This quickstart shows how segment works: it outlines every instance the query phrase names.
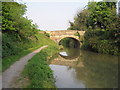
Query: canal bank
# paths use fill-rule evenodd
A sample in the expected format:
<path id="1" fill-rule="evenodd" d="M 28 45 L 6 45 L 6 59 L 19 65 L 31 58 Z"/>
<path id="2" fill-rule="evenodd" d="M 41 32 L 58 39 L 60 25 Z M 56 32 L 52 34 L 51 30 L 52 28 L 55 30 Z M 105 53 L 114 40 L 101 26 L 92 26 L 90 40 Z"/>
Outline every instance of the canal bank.
<path id="1" fill-rule="evenodd" d="M 45 45 L 48 45 L 48 48 L 46 48 L 39 53 L 37 54 L 29 60 L 29 61 L 25 67 L 24 71 L 21 73 L 22 72 L 18 72 L 21 74 L 19 79 L 17 79 L 13 80 L 14 85 L 10 86 L 9 89 L 10 87 L 15 88 L 38 88 L 42 87 L 46 88 L 49 87 L 53 87 L 55 86 L 53 82 L 54 80 L 52 73 L 52 70 L 50 69 L 48 64 L 47 63 L 47 57 L 51 56 L 52 55 L 58 51 L 58 46 L 55 42 L 51 40 L 43 34 L 37 34 L 38 40 L 34 41 L 34 42 L 26 43 L 26 45 L 24 47 L 27 45 L 28 46 L 32 45 L 30 44 L 32 43 L 33 47 L 34 48 L 25 49 L 24 52 L 19 52 L 19 54 L 14 55 L 10 57 L 6 57 L 8 58 L 4 59 L 4 62 L 2 62 L 4 66 L 3 71 L 10 67 L 12 67 L 12 64 L 17 62 L 22 57 L 31 52 L 35 49 L 39 49 L 37 48 Z M 48 78 L 50 79 L 48 83 L 47 82 Z M 19 64 L 17 65 L 20 67 L 22 67 Z M 39 81 L 43 82 L 44 83 L 40 83 Z M 39 76 L 38 78 L 34 78 L 38 76 Z M 42 77 L 45 76 L 46 78 Z M 3 75 L 4 77 L 6 76 L 4 75 Z M 35 84 L 36 82 L 37 84 L 37 85 Z M 12 73 L 11 71 L 10 73 Z M 32 75 L 32 79 L 31 77 Z M 25 52 L 27 53 L 24 53 Z"/>
<path id="2" fill-rule="evenodd" d="M 23 70 L 25 66 L 28 62 L 28 60 L 32 58 L 35 54 L 39 52 L 43 49 L 47 47 L 48 47 L 48 45 L 44 45 L 46 46 L 40 47 L 40 48 L 36 50 L 21 58 L 19 59 L 21 60 L 19 60 L 12 65 L 12 66 L 2 73 L 2 88 L 9 88 L 16 87 L 16 82 L 15 84 L 16 80 L 18 80 L 20 77 L 20 75 Z"/>
<path id="3" fill-rule="evenodd" d="M 49 66 L 49 64 L 47 62 L 47 58 L 53 55 L 58 52 L 58 50 L 55 44 L 50 46 L 49 46 L 43 50 L 41 52 L 37 54 L 31 59 L 30 60 L 27 65 L 26 65 L 24 70 L 22 74 L 22 79 L 28 79 L 29 81 L 27 85 L 25 86 L 21 86 L 24 88 L 56 88 L 56 87 L 54 83 L 55 81 L 53 76 L 53 72 Z"/>

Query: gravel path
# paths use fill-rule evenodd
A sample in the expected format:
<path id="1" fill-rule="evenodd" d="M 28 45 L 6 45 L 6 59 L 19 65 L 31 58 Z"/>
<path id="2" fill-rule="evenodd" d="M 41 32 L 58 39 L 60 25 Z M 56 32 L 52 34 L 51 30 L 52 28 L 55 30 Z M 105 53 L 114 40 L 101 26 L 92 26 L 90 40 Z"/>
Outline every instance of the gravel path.
<path id="1" fill-rule="evenodd" d="M 20 75 L 24 68 L 25 64 L 27 64 L 28 60 L 32 58 L 35 54 L 39 52 L 43 49 L 49 46 L 47 45 L 44 46 L 40 48 L 25 56 L 21 58 L 12 65 L 9 67 L 11 68 L 9 68 L 5 71 L 2 73 L 2 88 L 12 88 L 12 82 L 18 78 L 19 78 Z"/>

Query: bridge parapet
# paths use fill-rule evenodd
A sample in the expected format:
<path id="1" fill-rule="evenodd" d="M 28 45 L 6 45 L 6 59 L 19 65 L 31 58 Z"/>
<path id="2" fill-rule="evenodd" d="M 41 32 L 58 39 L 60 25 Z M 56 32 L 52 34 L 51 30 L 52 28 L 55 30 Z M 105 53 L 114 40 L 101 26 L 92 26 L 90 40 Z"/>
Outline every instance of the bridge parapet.
<path id="1" fill-rule="evenodd" d="M 85 31 L 71 30 L 61 30 L 57 31 L 45 31 L 45 32 L 50 34 L 50 38 L 56 42 L 59 43 L 60 40 L 67 37 L 75 38 L 75 39 L 79 40 L 79 37 L 74 35 L 76 34 L 75 33 L 79 32 L 80 36 L 83 36 L 85 32 Z"/>

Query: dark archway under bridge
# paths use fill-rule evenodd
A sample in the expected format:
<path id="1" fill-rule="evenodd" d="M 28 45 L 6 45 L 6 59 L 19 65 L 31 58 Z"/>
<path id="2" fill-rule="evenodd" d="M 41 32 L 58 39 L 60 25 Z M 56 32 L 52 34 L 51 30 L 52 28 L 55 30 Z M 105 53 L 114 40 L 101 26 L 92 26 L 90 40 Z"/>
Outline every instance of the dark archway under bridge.
<path id="1" fill-rule="evenodd" d="M 63 40 L 61 39 L 69 37 L 74 38 L 79 41 L 80 41 L 80 38 L 74 34 L 79 33 L 81 38 L 83 36 L 84 36 L 85 31 L 71 30 L 57 30 L 55 31 L 45 31 L 45 32 L 50 34 L 50 39 L 51 39 L 57 43 L 59 44 L 60 40 Z"/>

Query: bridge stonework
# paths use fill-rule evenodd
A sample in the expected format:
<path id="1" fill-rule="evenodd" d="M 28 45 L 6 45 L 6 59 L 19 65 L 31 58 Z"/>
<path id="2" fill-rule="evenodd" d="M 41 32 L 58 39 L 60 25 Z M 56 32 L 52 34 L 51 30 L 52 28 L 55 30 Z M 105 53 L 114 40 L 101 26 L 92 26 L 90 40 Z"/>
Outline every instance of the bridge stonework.
<path id="1" fill-rule="evenodd" d="M 76 34 L 75 33 L 79 32 L 80 36 L 83 36 L 85 32 L 85 31 L 71 30 L 60 30 L 58 31 L 45 31 L 45 32 L 50 34 L 50 39 L 51 39 L 57 43 L 59 43 L 60 40 L 64 38 L 69 37 L 77 39 L 79 42 L 79 37 L 74 35 Z"/>

